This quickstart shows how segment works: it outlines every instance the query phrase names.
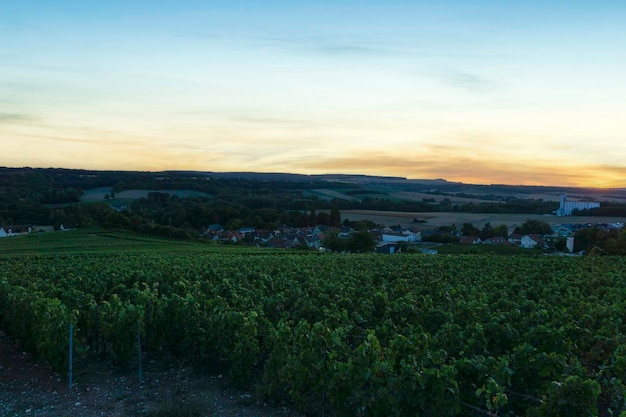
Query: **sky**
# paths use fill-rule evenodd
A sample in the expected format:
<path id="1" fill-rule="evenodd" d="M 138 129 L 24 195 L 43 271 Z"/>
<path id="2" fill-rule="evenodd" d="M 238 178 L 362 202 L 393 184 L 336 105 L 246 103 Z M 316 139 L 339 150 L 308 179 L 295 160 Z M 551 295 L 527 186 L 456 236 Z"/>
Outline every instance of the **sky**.
<path id="1" fill-rule="evenodd" d="M 352 0 L 282 1 L 139 0 L 65 1 L 2 0 L 0 10 L 0 166 L 160 171 L 171 170 L 287 172 L 306 174 L 334 173 L 384 175 L 486 184 L 561 185 L 626 188 L 626 1 L 497 0 L 385 1 Z"/>

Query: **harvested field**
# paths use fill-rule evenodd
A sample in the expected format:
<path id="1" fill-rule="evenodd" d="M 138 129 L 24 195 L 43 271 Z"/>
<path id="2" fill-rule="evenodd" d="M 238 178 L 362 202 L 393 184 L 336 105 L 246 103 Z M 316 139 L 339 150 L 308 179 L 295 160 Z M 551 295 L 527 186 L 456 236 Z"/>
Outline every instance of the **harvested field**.
<path id="1" fill-rule="evenodd" d="M 450 195 L 443 195 L 423 193 L 409 192 L 399 192 L 388 194 L 392 197 L 403 200 L 416 201 L 422 201 L 425 199 L 433 199 L 436 203 L 440 203 L 441 201 L 448 200 L 454 204 L 463 203 L 473 203 L 477 204 L 481 203 L 492 202 L 500 203 L 500 201 L 483 200 L 475 198 L 470 198 L 458 197 Z"/>
<path id="2" fill-rule="evenodd" d="M 314 189 L 308 191 L 309 194 L 317 196 L 321 198 L 329 200 L 336 199 L 341 199 L 353 201 L 358 201 L 359 199 L 346 194 L 341 193 L 330 189 Z"/>
<path id="3" fill-rule="evenodd" d="M 342 210 L 342 219 L 348 219 L 352 221 L 365 220 L 371 220 L 378 224 L 382 223 L 388 226 L 399 224 L 405 227 L 416 226 L 423 230 L 453 224 L 459 226 L 467 222 L 479 227 L 489 222 L 493 225 L 505 224 L 509 226 L 520 225 L 528 219 L 538 219 L 552 224 L 575 223 L 626 223 L 626 217 L 595 217 L 577 216 L 561 217 L 550 215 L 479 213 L 435 212 L 402 212 L 355 210 Z M 424 219 L 425 223 L 413 223 L 414 218 Z"/>
<path id="4" fill-rule="evenodd" d="M 198 197 L 211 197 L 211 195 L 206 193 L 193 190 L 158 190 L 136 189 L 132 189 L 130 190 L 124 190 L 116 193 L 114 198 L 110 199 L 111 204 L 112 203 L 123 201 L 130 201 L 141 198 L 147 198 L 148 194 L 152 192 L 169 193 L 167 194 L 175 195 L 181 198 Z M 99 188 L 84 191 L 81 202 L 90 202 L 105 201 L 105 196 L 111 194 L 112 188 L 110 187 L 101 187 Z"/>

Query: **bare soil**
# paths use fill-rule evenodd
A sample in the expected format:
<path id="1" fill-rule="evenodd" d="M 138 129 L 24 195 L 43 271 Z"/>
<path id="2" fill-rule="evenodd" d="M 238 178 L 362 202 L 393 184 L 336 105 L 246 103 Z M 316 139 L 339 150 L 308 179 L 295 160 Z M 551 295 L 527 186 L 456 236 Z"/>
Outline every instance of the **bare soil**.
<path id="1" fill-rule="evenodd" d="M 0 416 L 9 417 L 41 416 L 52 417 L 133 417 L 140 416 L 155 417 L 174 416 L 197 417 L 301 417 L 301 415 L 285 407 L 277 407 L 257 401 L 253 394 L 233 387 L 222 374 L 208 375 L 182 363 L 171 360 L 147 360 L 143 367 L 143 384 L 139 385 L 137 369 L 118 369 L 106 361 L 99 360 L 81 364 L 76 367 L 73 386 L 69 388 L 68 379 L 56 373 L 48 366 L 37 362 L 32 356 L 22 351 L 16 343 L 0 330 Z"/>

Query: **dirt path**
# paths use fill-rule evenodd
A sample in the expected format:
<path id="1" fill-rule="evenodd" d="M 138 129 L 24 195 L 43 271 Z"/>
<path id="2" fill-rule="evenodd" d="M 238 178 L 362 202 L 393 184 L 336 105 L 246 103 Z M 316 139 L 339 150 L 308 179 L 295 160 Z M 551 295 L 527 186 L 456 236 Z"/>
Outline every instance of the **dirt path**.
<path id="1" fill-rule="evenodd" d="M 7 417 L 43 416 L 50 417 L 132 417 L 137 416 L 162 417 L 168 415 L 191 417 L 301 417 L 301 415 L 283 407 L 275 407 L 257 402 L 251 394 L 230 387 L 221 375 L 210 376 L 201 374 L 179 363 L 166 364 L 148 360 L 144 367 L 144 384 L 140 386 L 135 370 L 119 371 L 99 360 L 91 364 L 81 364 L 76 367 L 75 384 L 70 391 L 67 381 L 48 367 L 38 363 L 28 354 L 22 352 L 14 342 L 0 330 L 0 416 Z"/>

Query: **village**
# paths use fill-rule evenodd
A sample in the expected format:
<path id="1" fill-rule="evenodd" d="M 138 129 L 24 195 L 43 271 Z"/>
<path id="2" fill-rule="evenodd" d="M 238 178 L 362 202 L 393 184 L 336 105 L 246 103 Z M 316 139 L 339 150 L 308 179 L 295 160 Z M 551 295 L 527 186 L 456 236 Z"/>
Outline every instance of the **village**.
<path id="1" fill-rule="evenodd" d="M 384 254 L 392 254 L 406 252 L 419 252 L 427 254 L 437 254 L 439 246 L 447 244 L 470 245 L 508 246 L 524 249 L 555 250 L 560 253 L 570 253 L 581 252 L 579 247 L 576 251 L 575 235 L 585 229 L 597 229 L 606 233 L 623 230 L 625 223 L 589 223 L 547 222 L 542 220 L 529 218 L 522 224 L 492 224 L 488 222 L 455 222 L 448 225 L 440 225 L 426 224 L 426 220 L 415 217 L 411 226 L 397 224 L 389 227 L 369 219 L 357 221 L 346 219 L 337 227 L 321 224 L 305 227 L 297 227 L 284 225 L 270 229 L 251 227 L 232 228 L 230 224 L 225 227 L 220 224 L 212 224 L 200 233 L 189 231 L 188 237 L 196 236 L 200 240 L 224 244 L 234 244 L 279 249 L 306 249 L 324 252 L 374 252 Z M 0 225 L 0 238 L 20 236 L 36 232 L 64 231 L 69 230 L 61 224 L 57 226 L 12 225 Z M 571 202 L 563 195 L 560 201 L 560 208 L 552 214 L 564 220 L 576 211 L 599 207 L 599 203 L 579 202 Z M 357 237 L 359 242 L 356 246 L 347 243 Z"/>
<path id="2" fill-rule="evenodd" d="M 558 223 L 550 226 L 550 233 L 517 233 L 520 227 L 500 225 L 495 228 L 488 224 L 481 230 L 465 223 L 463 227 L 449 226 L 428 229 L 416 227 L 403 227 L 399 225 L 388 227 L 381 225 L 365 230 L 371 239 L 371 251 L 383 254 L 394 254 L 409 250 L 429 254 L 438 254 L 437 247 L 446 244 L 504 246 L 518 247 L 524 249 L 539 249 L 546 250 L 555 248 L 555 242 L 560 240 L 564 242 L 564 247 L 560 248 L 556 245 L 557 249 L 566 253 L 574 253 L 574 235 L 581 230 L 595 228 L 608 232 L 624 229 L 624 223 Z M 280 249 L 308 249 L 322 252 L 333 251 L 324 244 L 328 236 L 332 234 L 335 238 L 348 240 L 358 232 L 365 232 L 349 225 L 346 221 L 343 227 L 335 228 L 325 225 L 319 225 L 312 227 L 294 227 L 284 226 L 269 230 L 245 227 L 229 231 L 219 224 L 210 224 L 201 235 L 200 239 L 223 244 L 233 244 Z M 53 232 L 53 228 L 44 226 L 16 225 L 2 225 L 0 229 L 0 238 L 6 238 L 26 235 L 36 232 Z M 58 231 L 68 230 L 61 225 Z M 469 226 L 472 233 L 467 234 Z"/>
<path id="3" fill-rule="evenodd" d="M 575 253 L 574 235 L 581 230 L 594 228 L 608 232 L 624 229 L 624 223 L 549 223 L 539 220 L 527 220 L 528 225 L 514 225 L 508 226 L 504 224 L 493 226 L 488 222 L 482 225 L 482 230 L 470 223 L 463 223 L 461 227 L 456 225 L 424 228 L 425 220 L 418 218 L 413 218 L 415 225 L 411 227 L 403 227 L 399 225 L 387 227 L 381 224 L 366 229 L 372 239 L 372 250 L 378 253 L 390 254 L 399 253 L 408 249 L 428 254 L 438 254 L 437 246 L 444 244 L 510 246 L 526 249 L 555 249 L 563 253 Z M 362 227 L 365 223 L 344 221 L 343 226 L 335 229 L 325 225 L 317 225 L 313 227 L 283 227 L 272 230 L 257 230 L 251 226 L 234 230 L 226 230 L 219 224 L 210 225 L 202 236 L 214 241 L 226 243 L 243 243 L 262 247 L 314 249 L 321 251 L 332 251 L 326 239 L 330 233 L 338 239 L 349 239 L 356 233 L 363 229 L 351 227 L 357 224 Z M 578 211 L 600 207 L 598 202 L 578 202 L 568 201 L 566 195 L 560 197 L 560 207 L 553 214 L 559 217 L 567 217 Z"/>
<path id="4" fill-rule="evenodd" d="M 565 252 L 574 252 L 574 235 L 578 230 L 596 228 L 609 232 L 623 229 L 624 223 L 560 223 L 551 226 L 551 232 L 542 234 L 531 233 L 527 234 L 515 233 L 515 227 L 507 228 L 506 236 L 490 236 L 483 239 L 479 235 L 463 235 L 462 230 L 455 227 L 444 227 L 435 229 L 421 230 L 416 227 L 405 228 L 399 227 L 378 227 L 367 230 L 373 239 L 376 252 L 388 254 L 400 253 L 404 249 L 411 247 L 418 248 L 421 253 L 436 254 L 436 247 L 442 244 L 484 245 L 513 246 L 526 249 L 551 249 L 559 238 L 566 241 Z M 236 244 L 248 244 L 261 247 L 290 249 L 297 248 L 324 251 L 329 250 L 323 245 L 328 233 L 335 233 L 340 239 L 348 239 L 358 231 L 349 225 L 334 229 L 324 225 L 303 228 L 283 227 L 272 230 L 257 230 L 251 227 L 241 228 L 237 230 L 225 230 L 219 223 L 209 226 L 202 236 L 216 242 Z"/>

